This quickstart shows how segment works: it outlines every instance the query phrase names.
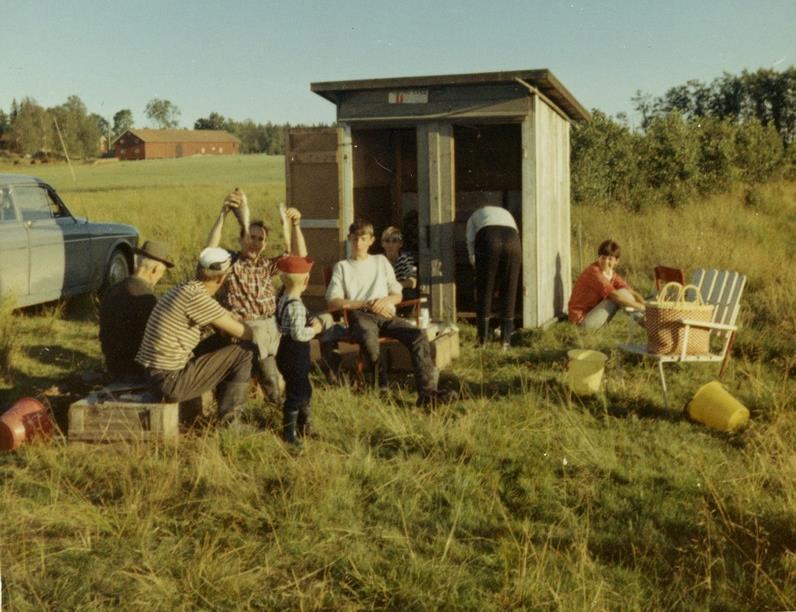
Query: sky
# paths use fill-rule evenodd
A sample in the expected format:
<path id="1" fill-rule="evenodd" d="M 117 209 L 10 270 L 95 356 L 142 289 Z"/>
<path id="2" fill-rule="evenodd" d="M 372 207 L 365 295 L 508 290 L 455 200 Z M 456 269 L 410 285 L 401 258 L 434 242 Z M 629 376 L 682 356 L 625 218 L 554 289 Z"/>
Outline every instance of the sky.
<path id="1" fill-rule="evenodd" d="M 632 124 L 636 119 L 631 98 L 639 91 L 656 96 L 693 78 L 707 83 L 724 74 L 764 68 L 783 69 L 796 64 L 796 0 L 638 0 L 597 2 L 429 0 L 356 1 L 171 0 L 38 0 L 31 2 L 0 0 L 3 27 L 0 36 L 0 108 L 8 112 L 13 98 L 31 97 L 44 106 L 54 106 L 77 94 L 91 111 L 110 119 L 119 109 L 131 108 L 137 128 L 150 125 L 143 110 L 151 98 L 165 98 L 179 106 L 181 127 L 192 127 L 195 120 L 214 112 L 238 120 L 281 123 L 330 123 L 336 118 L 334 105 L 310 91 L 310 82 L 548 68 L 585 108 L 629 115 Z"/>

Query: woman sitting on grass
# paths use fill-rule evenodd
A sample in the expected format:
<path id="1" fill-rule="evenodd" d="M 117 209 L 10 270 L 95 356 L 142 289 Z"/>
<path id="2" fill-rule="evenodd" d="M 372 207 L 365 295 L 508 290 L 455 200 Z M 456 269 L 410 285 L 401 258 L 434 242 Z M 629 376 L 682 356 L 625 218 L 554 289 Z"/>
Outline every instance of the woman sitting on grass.
<path id="1" fill-rule="evenodd" d="M 604 326 L 615 314 L 619 308 L 626 307 L 634 309 L 630 316 L 638 322 L 642 321 L 645 305 L 643 297 L 629 286 L 614 269 L 620 257 L 621 249 L 617 243 L 610 239 L 600 243 L 597 260 L 588 266 L 579 276 L 573 288 L 568 307 L 569 320 L 586 331 L 594 331 Z"/>

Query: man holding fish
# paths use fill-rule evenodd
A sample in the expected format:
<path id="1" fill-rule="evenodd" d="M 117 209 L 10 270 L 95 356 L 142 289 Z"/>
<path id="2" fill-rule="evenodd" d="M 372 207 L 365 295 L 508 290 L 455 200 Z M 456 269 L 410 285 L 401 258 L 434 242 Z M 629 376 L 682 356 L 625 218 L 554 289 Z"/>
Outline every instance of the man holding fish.
<path id="1" fill-rule="evenodd" d="M 220 213 L 207 238 L 206 247 L 219 247 L 225 217 L 232 210 L 240 226 L 240 247 L 238 252 L 232 252 L 232 267 L 220 296 L 221 304 L 252 328 L 255 343 L 259 351 L 257 374 L 261 385 L 269 401 L 280 404 L 279 375 L 275 359 L 280 337 L 275 321 L 276 297 L 272 279 L 279 274 L 276 264 L 281 255 L 272 258 L 264 255 L 269 229 L 262 220 L 251 220 L 246 196 L 240 189 L 236 188 L 224 198 Z M 283 214 L 287 242 L 292 255 L 306 257 L 307 251 L 300 225 L 301 214 L 296 208 L 287 208 Z"/>

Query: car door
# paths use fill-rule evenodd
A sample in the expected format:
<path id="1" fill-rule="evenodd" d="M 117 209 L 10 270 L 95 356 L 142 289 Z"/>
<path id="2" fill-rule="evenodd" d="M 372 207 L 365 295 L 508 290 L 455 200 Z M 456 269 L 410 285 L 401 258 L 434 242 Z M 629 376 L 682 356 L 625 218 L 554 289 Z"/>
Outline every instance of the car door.
<path id="1" fill-rule="evenodd" d="M 0 295 L 13 297 L 19 305 L 24 305 L 29 292 L 29 258 L 28 233 L 13 204 L 9 188 L 3 187 L 0 191 Z"/>
<path id="2" fill-rule="evenodd" d="M 42 301 L 60 298 L 64 286 L 66 267 L 65 246 L 62 231 L 52 214 L 50 202 L 45 189 L 37 183 L 12 186 L 12 197 L 28 233 L 30 260 L 29 294 L 31 299 Z"/>
<path id="3" fill-rule="evenodd" d="M 88 291 L 92 272 L 92 246 L 89 225 L 86 221 L 74 218 L 52 188 L 43 186 L 53 217 L 63 233 L 65 257 L 65 277 L 63 290 L 65 295 L 77 294 Z"/>

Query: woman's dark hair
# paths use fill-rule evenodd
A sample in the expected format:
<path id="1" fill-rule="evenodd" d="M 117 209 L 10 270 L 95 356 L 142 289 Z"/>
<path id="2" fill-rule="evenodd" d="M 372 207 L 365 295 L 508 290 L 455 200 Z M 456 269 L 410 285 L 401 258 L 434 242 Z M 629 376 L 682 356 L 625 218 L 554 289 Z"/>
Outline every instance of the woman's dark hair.
<path id="1" fill-rule="evenodd" d="M 598 250 L 598 256 L 613 256 L 618 259 L 621 254 L 621 248 L 614 240 L 609 239 L 604 241 L 599 245 Z"/>

